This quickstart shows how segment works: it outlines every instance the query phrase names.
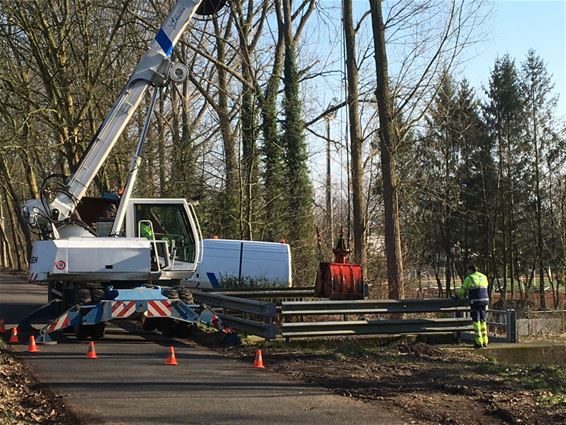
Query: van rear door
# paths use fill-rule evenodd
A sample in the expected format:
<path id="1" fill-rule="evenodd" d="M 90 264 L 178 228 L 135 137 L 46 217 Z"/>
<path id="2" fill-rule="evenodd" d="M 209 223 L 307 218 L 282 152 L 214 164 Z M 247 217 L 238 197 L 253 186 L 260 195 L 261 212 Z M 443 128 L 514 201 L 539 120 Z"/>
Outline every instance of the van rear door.
<path id="1" fill-rule="evenodd" d="M 244 280 L 255 286 L 291 286 L 291 273 L 290 252 L 289 245 L 280 243 L 256 242 L 244 241 L 242 245 L 242 252 L 241 275 Z"/>

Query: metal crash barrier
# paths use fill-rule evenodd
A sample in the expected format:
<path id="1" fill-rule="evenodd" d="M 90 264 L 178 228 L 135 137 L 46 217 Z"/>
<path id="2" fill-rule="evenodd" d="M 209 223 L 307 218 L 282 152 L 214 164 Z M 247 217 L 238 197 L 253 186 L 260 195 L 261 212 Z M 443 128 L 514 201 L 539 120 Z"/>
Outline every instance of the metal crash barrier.
<path id="1" fill-rule="evenodd" d="M 322 300 L 267 302 L 241 297 L 255 295 L 273 297 L 273 291 L 259 291 L 232 291 L 221 293 L 193 291 L 195 301 L 221 311 L 218 315 L 225 325 L 238 331 L 271 339 L 281 336 L 286 339 L 299 337 L 410 334 L 445 333 L 454 333 L 457 340 L 466 338 L 472 334 L 473 328 L 470 313 L 469 301 L 465 299 L 436 299 L 380 300 Z M 494 341 L 509 342 L 518 342 L 515 310 L 500 311 L 489 310 L 488 320 Z"/>
<path id="2" fill-rule="evenodd" d="M 494 330 L 495 336 L 490 336 L 491 341 L 514 343 L 518 342 L 517 322 L 516 311 L 512 309 L 502 310 L 493 310 L 489 309 L 487 319 L 488 327 Z M 499 335 L 500 331 L 504 331 L 504 336 Z"/>
<path id="3" fill-rule="evenodd" d="M 281 303 L 281 313 L 283 320 L 281 327 L 281 335 L 285 338 L 315 336 L 342 335 L 413 334 L 420 333 L 458 333 L 472 330 L 472 323 L 470 318 L 465 316 L 469 311 L 469 304 L 467 300 L 442 299 L 415 299 L 411 300 L 361 300 L 285 302 Z M 393 319 L 382 318 L 381 315 L 401 315 L 419 313 L 437 313 L 448 317 Z M 326 320 L 291 322 L 287 321 L 293 317 L 304 318 L 304 316 L 320 316 Z M 327 320 L 328 316 L 341 315 L 343 320 Z M 357 315 L 359 320 L 347 320 L 348 315 Z M 377 318 L 360 318 L 359 315 L 377 315 Z"/>
<path id="4" fill-rule="evenodd" d="M 273 303 L 235 297 L 207 292 L 192 290 L 195 302 L 206 305 L 215 309 L 222 309 L 222 313 L 217 313 L 223 324 L 237 331 L 243 332 L 248 334 L 260 336 L 267 339 L 272 339 L 276 338 L 278 329 L 273 322 L 277 315 L 276 309 L 276 305 Z"/>

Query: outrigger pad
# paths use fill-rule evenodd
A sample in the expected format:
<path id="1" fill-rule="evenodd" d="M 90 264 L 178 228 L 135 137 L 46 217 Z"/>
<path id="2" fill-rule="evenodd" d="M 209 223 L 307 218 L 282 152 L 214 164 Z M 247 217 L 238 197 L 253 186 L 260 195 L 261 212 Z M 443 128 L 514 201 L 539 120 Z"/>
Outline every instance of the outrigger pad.
<path id="1" fill-rule="evenodd" d="M 47 332 L 43 331 L 41 331 L 39 336 L 37 337 L 36 342 L 38 344 L 53 345 L 57 344 L 57 341 L 53 340 Z"/>

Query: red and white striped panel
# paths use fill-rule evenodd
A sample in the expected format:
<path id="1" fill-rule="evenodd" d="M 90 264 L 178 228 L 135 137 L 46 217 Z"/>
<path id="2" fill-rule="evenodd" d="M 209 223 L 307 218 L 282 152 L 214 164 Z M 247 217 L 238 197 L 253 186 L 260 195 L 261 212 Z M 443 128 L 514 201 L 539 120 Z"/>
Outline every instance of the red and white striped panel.
<path id="1" fill-rule="evenodd" d="M 147 317 L 166 317 L 171 316 L 171 309 L 172 303 L 166 299 L 162 301 L 148 301 L 147 308 Z"/>
<path id="2" fill-rule="evenodd" d="M 136 305 L 136 301 L 118 301 L 112 303 L 112 311 L 111 316 L 114 318 L 125 318 L 129 316 L 135 312 Z"/>
<path id="3" fill-rule="evenodd" d="M 48 328 L 47 332 L 53 332 L 68 327 L 70 324 L 69 314 L 65 314 L 57 319 L 56 321 L 52 322 Z"/>

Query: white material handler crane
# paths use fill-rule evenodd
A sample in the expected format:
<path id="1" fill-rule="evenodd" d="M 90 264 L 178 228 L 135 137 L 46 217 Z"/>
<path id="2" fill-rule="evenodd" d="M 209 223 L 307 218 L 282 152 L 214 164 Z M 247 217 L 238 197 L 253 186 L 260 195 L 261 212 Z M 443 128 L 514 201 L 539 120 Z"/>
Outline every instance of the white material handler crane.
<path id="1" fill-rule="evenodd" d="M 141 159 L 142 152 L 156 99 L 162 86 L 170 81 L 183 82 L 189 73 L 185 65 L 171 62 L 172 52 L 194 14 L 212 15 L 221 9 L 226 0 L 178 0 L 103 121 L 76 171 L 68 180 L 54 184 L 48 177 L 42 186 L 41 199 L 28 200 L 21 209 L 27 226 L 42 237 L 34 243 L 30 263 L 29 281 L 48 284 L 49 304 L 28 316 L 24 324 L 47 317 L 56 317 L 42 331 L 40 341 L 48 341 L 50 333 L 72 326 L 78 336 L 97 338 L 102 337 L 106 321 L 138 315 L 154 326 L 157 320 L 174 319 L 190 323 L 200 320 L 218 323 L 212 312 L 204 310 L 199 316 L 188 304 L 192 303 L 190 293 L 185 293 L 181 300 L 163 295 L 158 284 L 172 286 L 193 274 L 202 254 L 202 237 L 193 205 L 184 199 L 152 199 L 131 197 Z M 78 213 L 87 190 L 138 107 L 148 89 L 153 90 L 138 144 L 131 161 L 125 189 L 119 201 L 102 203 L 116 215 L 98 222 L 96 217 L 87 224 Z M 85 212 L 92 212 L 92 202 Z"/>

